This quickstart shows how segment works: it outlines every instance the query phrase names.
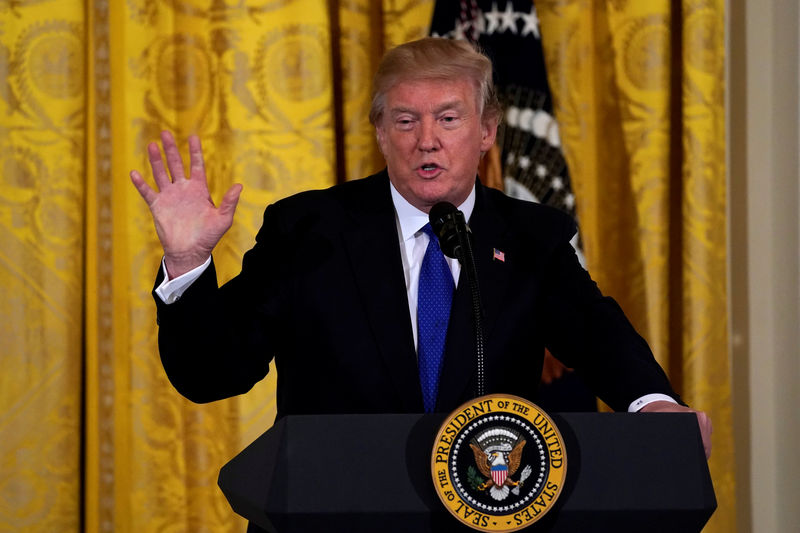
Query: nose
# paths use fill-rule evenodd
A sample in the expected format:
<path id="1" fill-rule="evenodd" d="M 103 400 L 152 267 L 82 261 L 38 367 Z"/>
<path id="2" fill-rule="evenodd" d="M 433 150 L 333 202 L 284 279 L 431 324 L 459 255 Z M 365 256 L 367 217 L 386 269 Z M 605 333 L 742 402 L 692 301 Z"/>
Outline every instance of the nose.
<path id="1" fill-rule="evenodd" d="M 435 126 L 436 126 L 436 122 L 430 118 L 426 118 L 421 121 L 420 126 L 418 142 L 418 148 L 424 152 L 432 152 L 438 150 L 440 147 L 439 141 Z"/>

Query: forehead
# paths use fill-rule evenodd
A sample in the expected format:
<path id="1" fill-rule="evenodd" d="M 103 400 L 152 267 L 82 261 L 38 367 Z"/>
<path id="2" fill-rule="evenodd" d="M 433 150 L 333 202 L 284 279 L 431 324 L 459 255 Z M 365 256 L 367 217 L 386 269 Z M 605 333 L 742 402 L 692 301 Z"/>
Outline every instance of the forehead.
<path id="1" fill-rule="evenodd" d="M 404 81 L 397 83 L 388 90 L 386 96 L 386 106 L 391 114 L 400 111 L 434 112 L 443 108 L 457 107 L 469 111 L 477 111 L 477 89 L 471 81 L 467 79 L 446 80 L 442 79 L 421 79 Z"/>

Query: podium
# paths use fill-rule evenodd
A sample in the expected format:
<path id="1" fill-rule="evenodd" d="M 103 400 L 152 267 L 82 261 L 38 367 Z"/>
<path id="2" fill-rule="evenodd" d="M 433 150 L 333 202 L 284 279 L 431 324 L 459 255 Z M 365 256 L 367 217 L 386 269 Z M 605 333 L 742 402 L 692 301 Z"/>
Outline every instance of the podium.
<path id="1" fill-rule="evenodd" d="M 278 533 L 349 532 L 473 532 L 447 513 L 434 491 L 431 475 L 431 451 L 435 435 L 446 415 L 399 414 L 395 415 L 326 415 L 286 416 L 223 467 L 218 482 L 234 511 L 265 531 Z M 565 440 L 567 456 L 567 477 L 560 497 L 553 510 L 523 531 L 537 532 L 607 532 L 688 533 L 701 531 L 717 505 L 695 416 L 691 414 L 564 413 L 551 415 Z"/>

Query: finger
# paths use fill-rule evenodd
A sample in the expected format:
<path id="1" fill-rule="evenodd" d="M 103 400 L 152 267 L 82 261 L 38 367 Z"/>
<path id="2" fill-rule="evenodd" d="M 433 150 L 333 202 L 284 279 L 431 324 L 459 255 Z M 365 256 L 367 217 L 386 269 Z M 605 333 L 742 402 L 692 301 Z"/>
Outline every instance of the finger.
<path id="1" fill-rule="evenodd" d="M 188 140 L 190 159 L 190 179 L 199 179 L 206 180 L 201 142 L 197 135 L 191 135 Z"/>
<path id="2" fill-rule="evenodd" d="M 702 412 L 698 412 L 696 413 L 703 443 L 706 458 L 709 459 L 711 454 L 712 444 L 711 436 L 713 432 L 713 426 L 710 419 L 706 413 Z"/>
<path id="3" fill-rule="evenodd" d="M 149 161 L 157 187 L 162 190 L 172 182 L 165 168 L 161 154 L 161 152 L 157 144 L 153 142 L 149 144 L 147 148 Z"/>
<path id="4" fill-rule="evenodd" d="M 144 180 L 140 173 L 134 169 L 130 174 L 131 181 L 147 204 L 149 206 L 155 201 L 157 194 Z"/>
<path id="5" fill-rule="evenodd" d="M 232 218 L 239 200 L 241 192 L 244 187 L 240 184 L 234 184 L 228 190 L 221 201 L 219 208 L 220 215 Z"/>
<path id="6" fill-rule="evenodd" d="M 173 181 L 180 179 L 185 179 L 184 168 L 178 148 L 173 136 L 170 132 L 165 130 L 161 132 L 161 137 L 168 169 Z"/>

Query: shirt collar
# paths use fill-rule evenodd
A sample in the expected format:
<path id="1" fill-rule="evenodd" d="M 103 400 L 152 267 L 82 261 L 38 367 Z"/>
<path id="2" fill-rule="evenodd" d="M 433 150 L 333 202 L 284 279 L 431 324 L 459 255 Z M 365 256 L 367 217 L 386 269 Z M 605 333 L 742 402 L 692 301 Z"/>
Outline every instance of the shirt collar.
<path id="1" fill-rule="evenodd" d="M 400 236 L 401 242 L 414 238 L 416 234 L 429 220 L 428 214 L 418 209 L 409 203 L 396 189 L 390 180 L 390 186 L 391 194 L 400 231 Z M 465 220 L 469 221 L 475 204 L 476 192 L 476 188 L 474 184 L 469 195 L 463 203 L 457 207 L 464 214 Z"/>

